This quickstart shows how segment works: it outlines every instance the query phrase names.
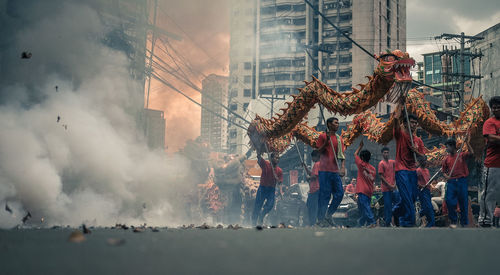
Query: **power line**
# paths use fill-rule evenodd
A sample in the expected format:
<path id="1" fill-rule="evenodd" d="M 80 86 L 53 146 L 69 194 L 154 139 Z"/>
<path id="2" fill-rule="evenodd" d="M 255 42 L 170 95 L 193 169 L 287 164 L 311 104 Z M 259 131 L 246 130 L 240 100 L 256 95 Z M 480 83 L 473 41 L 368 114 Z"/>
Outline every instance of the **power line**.
<path id="1" fill-rule="evenodd" d="M 186 78 L 182 79 L 179 77 L 166 70 L 163 70 L 168 73 L 169 73 L 187 85 L 201 94 L 215 103 L 220 106 L 227 110 L 229 112 L 245 122 L 249 124 L 250 124 L 250 122 L 238 114 L 233 111 L 232 110 L 209 95 L 203 92 L 200 88 L 196 86 Z M 154 57 L 160 60 L 162 59 L 153 54 Z"/>
<path id="2" fill-rule="evenodd" d="M 182 95 L 189 100 L 197 105 L 215 115 L 220 118 L 225 120 L 226 121 L 235 125 L 235 126 L 239 127 L 244 130 L 248 130 L 245 127 L 231 121 L 224 117 L 218 113 L 205 106 L 204 106 L 193 99 L 175 87 L 167 81 L 156 75 L 157 74 L 152 73 L 151 76 L 159 81 L 163 84 L 177 92 Z"/>

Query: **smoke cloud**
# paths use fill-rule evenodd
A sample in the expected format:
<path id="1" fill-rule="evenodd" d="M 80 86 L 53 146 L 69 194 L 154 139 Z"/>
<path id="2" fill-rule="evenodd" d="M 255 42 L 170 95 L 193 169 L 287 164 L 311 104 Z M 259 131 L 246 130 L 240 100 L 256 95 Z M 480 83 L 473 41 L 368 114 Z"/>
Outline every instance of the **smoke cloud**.
<path id="1" fill-rule="evenodd" d="M 153 225 L 174 225 L 184 222 L 186 198 L 195 187 L 190 175 L 190 162 L 178 155 L 166 156 L 163 150 L 153 151 L 148 149 L 136 122 L 143 107 L 143 85 L 130 78 L 130 63 L 124 52 L 105 47 L 106 36 L 112 29 L 103 24 L 97 11 L 79 1 L 12 1 L 0 0 L 0 31 L 3 35 L 0 47 L 0 140 L 0 229 L 18 225 L 22 217 L 30 211 L 32 224 L 46 226 L 57 224 L 77 225 L 83 222 L 92 225 L 109 225 L 117 223 L 147 223 Z M 22 59 L 21 55 L 24 51 L 32 53 L 31 59 Z M 13 213 L 3 210 L 7 204 Z"/>

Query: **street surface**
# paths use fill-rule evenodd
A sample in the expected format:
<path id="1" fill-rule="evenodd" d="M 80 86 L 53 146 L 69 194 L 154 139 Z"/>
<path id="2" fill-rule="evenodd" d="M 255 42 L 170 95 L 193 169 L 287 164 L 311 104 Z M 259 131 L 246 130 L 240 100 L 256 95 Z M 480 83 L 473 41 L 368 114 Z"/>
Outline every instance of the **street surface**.
<path id="1" fill-rule="evenodd" d="M 364 229 L 307 229 L 265 229 L 261 231 L 254 229 L 162 229 L 158 232 L 152 232 L 150 228 L 140 233 L 119 229 L 94 229 L 82 243 L 68 242 L 72 229 L 22 229 L 0 230 L 0 274 L 321 274 L 499 274 L 498 262 L 500 245 L 500 229 L 399 229 L 386 228 Z"/>

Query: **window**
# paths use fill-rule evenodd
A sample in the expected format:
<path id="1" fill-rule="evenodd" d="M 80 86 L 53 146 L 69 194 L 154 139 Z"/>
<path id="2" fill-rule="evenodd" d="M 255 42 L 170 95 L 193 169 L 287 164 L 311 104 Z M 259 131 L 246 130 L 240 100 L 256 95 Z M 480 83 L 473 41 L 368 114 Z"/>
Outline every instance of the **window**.
<path id="1" fill-rule="evenodd" d="M 244 83 L 250 83 L 251 81 L 251 76 L 244 76 Z"/>
<path id="2" fill-rule="evenodd" d="M 294 25 L 305 25 L 305 18 L 300 18 L 302 19 L 294 19 L 293 22 Z"/>
<path id="3" fill-rule="evenodd" d="M 276 94 L 281 95 L 285 94 L 289 94 L 290 89 L 288 88 L 276 88 Z"/>
<path id="4" fill-rule="evenodd" d="M 234 103 L 230 105 L 230 110 L 233 111 L 237 111 L 237 104 Z"/>
<path id="5" fill-rule="evenodd" d="M 276 80 L 290 80 L 290 74 L 277 74 L 276 76 Z"/>
<path id="6" fill-rule="evenodd" d="M 271 95 L 272 93 L 272 89 L 268 89 L 270 88 L 266 89 L 260 89 L 260 94 L 263 95 Z"/>
<path id="7" fill-rule="evenodd" d="M 293 11 L 304 11 L 306 10 L 306 6 L 305 4 L 302 4 L 298 5 L 294 5 L 293 7 Z"/>
<path id="8" fill-rule="evenodd" d="M 348 14 L 340 15 L 340 21 L 348 21 L 352 19 L 352 14 L 350 13 Z"/>
<path id="9" fill-rule="evenodd" d="M 248 109 L 249 103 L 244 103 L 243 106 L 243 110 L 246 111 Z"/>
<path id="10" fill-rule="evenodd" d="M 292 7 L 290 6 L 292 5 L 281 5 L 277 6 L 277 12 L 281 12 L 290 11 Z"/>
<path id="11" fill-rule="evenodd" d="M 251 90 L 249 89 L 244 89 L 244 91 L 243 96 L 246 97 L 251 97 Z"/>
<path id="12" fill-rule="evenodd" d="M 230 138 L 236 138 L 237 136 L 237 130 L 233 129 L 234 130 L 231 130 L 229 134 Z"/>
<path id="13" fill-rule="evenodd" d="M 386 112 L 387 114 L 391 113 L 391 106 L 390 105 L 386 105 Z"/>
<path id="14" fill-rule="evenodd" d="M 238 77 L 237 76 L 233 76 L 232 81 L 231 82 L 236 84 L 237 82 L 238 84 Z"/>
<path id="15" fill-rule="evenodd" d="M 235 144 L 230 144 L 230 150 L 229 148 L 230 152 L 235 153 L 237 148 L 237 145 Z"/>
<path id="16" fill-rule="evenodd" d="M 245 62 L 244 65 L 244 69 L 247 70 L 251 69 L 251 63 L 249 62 Z"/>

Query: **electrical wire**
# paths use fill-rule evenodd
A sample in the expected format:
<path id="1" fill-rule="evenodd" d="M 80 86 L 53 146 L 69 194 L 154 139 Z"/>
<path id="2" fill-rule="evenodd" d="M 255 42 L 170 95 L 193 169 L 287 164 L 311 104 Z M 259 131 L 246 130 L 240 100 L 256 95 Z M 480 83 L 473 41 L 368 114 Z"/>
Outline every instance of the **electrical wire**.
<path id="1" fill-rule="evenodd" d="M 164 79 L 152 72 L 151 76 L 159 81 L 166 86 L 170 88 L 178 93 L 182 95 L 189 100 L 202 108 L 222 119 L 228 122 L 233 124 L 238 127 L 244 130 L 248 129 L 241 125 L 228 120 L 228 119 L 218 113 L 207 107 L 199 103 L 181 91 Z"/>

